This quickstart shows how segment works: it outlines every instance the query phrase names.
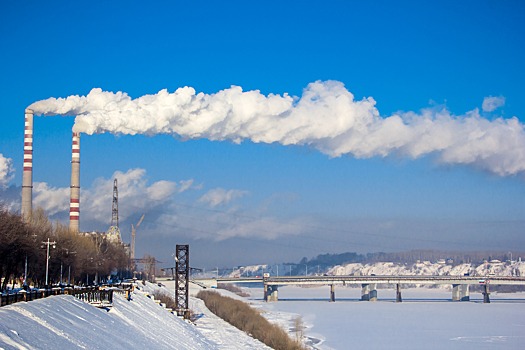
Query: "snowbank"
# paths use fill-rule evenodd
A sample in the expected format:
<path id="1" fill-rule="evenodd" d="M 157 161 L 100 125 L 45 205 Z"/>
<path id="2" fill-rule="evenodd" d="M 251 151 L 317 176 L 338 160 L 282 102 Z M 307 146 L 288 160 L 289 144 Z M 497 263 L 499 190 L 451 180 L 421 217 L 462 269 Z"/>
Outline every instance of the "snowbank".
<path id="1" fill-rule="evenodd" d="M 139 292 L 132 295 L 132 301 L 128 301 L 120 294 L 114 295 L 114 305 L 109 312 L 85 303 L 71 296 L 57 296 L 25 303 L 23 302 L 0 308 L 0 348 L 7 349 L 70 349 L 74 348 L 93 349 L 138 349 L 142 348 L 165 349 L 219 349 L 218 345 L 209 340 L 192 325 L 185 322 L 158 305 L 144 294 Z"/>

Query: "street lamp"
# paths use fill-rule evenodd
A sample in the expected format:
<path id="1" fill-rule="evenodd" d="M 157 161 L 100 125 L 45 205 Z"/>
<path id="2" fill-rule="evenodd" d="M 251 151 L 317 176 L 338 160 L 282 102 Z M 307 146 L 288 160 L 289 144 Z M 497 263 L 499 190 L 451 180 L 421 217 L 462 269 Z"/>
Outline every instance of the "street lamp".
<path id="1" fill-rule="evenodd" d="M 62 248 L 62 250 L 66 252 L 68 267 L 68 285 L 70 285 L 71 271 L 71 262 L 69 258 L 70 253 L 72 256 L 78 252 L 74 251 L 70 252 L 68 248 Z M 62 285 L 62 259 L 61 261 L 61 276 L 60 281 Z"/>
<path id="2" fill-rule="evenodd" d="M 56 248 L 56 241 L 50 242 L 50 240 L 48 237 L 47 242 L 42 242 L 42 244 L 45 244 L 47 249 L 46 252 L 46 271 L 45 284 L 47 288 L 48 282 L 49 263 L 50 254 L 49 253 L 50 247 L 52 244 L 53 248 Z"/>

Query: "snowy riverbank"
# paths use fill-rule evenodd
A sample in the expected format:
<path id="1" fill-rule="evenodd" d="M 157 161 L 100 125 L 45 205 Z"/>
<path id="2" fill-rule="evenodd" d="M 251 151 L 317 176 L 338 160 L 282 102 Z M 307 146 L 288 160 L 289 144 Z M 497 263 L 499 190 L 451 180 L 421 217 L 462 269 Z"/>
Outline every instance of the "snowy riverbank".
<path id="1" fill-rule="evenodd" d="M 192 308 L 200 316 L 197 327 L 177 317 L 145 295 L 158 287 L 148 282 L 147 286 L 138 285 L 140 289 L 132 293 L 132 300 L 128 301 L 120 294 L 114 294 L 114 305 L 110 310 L 100 309 L 67 295 L 55 296 L 26 303 L 22 302 L 0 308 L 0 349 L 141 349 L 145 348 L 154 349 L 269 349 L 268 347 L 228 324 L 209 312 L 199 300 L 192 300 Z"/>
<path id="2" fill-rule="evenodd" d="M 262 299 L 262 288 L 242 288 L 252 295 L 248 298 L 235 297 L 244 300 L 260 310 L 272 322 L 279 324 L 293 336 L 297 334 L 294 329 L 296 319 L 300 317 L 305 327 L 304 338 L 313 349 L 343 349 L 358 347 L 400 349 L 522 349 L 525 342 L 525 293 L 491 294 L 492 304 L 482 304 L 481 294 L 472 293 L 470 302 L 451 302 L 451 291 L 419 288 L 403 290 L 403 303 L 395 303 L 394 289 L 380 289 L 378 302 L 361 302 L 359 288 L 336 288 L 336 303 L 328 302 L 329 287 L 306 288 L 286 286 L 279 289 L 280 302 L 265 303 Z M 139 349 L 144 348 L 167 349 L 270 349 L 263 344 L 231 326 L 208 311 L 200 300 L 191 297 L 190 306 L 198 317 L 195 325 L 189 324 L 175 316 L 146 296 L 146 292 L 158 289 L 156 285 L 148 284 L 132 294 L 134 300 L 128 301 L 121 295 L 115 295 L 114 306 L 108 311 L 96 308 L 70 296 L 57 296 L 25 303 L 20 303 L 0 308 L 0 349 L 48 349 L 52 348 L 117 349 Z M 160 289 L 173 294 L 173 282 L 169 281 Z M 219 290 L 223 294 L 234 296 L 229 291 Z M 197 288 L 191 287 L 193 294 Z"/>

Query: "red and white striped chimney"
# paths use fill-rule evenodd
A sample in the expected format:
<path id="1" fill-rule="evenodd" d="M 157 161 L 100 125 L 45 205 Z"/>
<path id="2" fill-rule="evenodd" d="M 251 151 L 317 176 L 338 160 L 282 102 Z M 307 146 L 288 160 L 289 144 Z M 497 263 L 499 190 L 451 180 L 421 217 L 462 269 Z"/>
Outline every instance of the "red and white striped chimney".
<path id="1" fill-rule="evenodd" d="M 26 222 L 30 221 L 32 213 L 32 190 L 33 186 L 32 181 L 33 174 L 32 173 L 33 162 L 32 158 L 33 154 L 33 111 L 26 108 L 25 113 L 24 147 L 23 171 L 22 194 L 22 200 L 21 211 L 23 219 Z"/>
<path id="2" fill-rule="evenodd" d="M 70 232 L 79 232 L 79 224 L 80 202 L 80 133 L 73 132 L 72 141 L 72 149 L 71 172 L 70 199 Z"/>

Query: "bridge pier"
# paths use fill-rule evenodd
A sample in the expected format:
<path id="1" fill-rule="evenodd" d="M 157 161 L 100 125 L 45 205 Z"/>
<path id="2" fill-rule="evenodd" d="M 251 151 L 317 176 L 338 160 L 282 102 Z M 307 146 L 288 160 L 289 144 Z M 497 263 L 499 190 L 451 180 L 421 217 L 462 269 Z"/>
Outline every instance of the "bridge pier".
<path id="1" fill-rule="evenodd" d="M 452 295 L 452 300 L 455 301 L 468 301 L 470 300 L 469 289 L 469 285 L 467 284 L 453 284 Z"/>
<path id="2" fill-rule="evenodd" d="M 470 301 L 469 290 L 469 285 L 467 284 L 463 284 L 462 286 L 461 284 L 460 296 L 460 300 L 463 301 Z"/>
<path id="3" fill-rule="evenodd" d="M 397 284 L 396 285 L 396 302 L 402 302 L 401 288 L 399 283 Z"/>
<path id="4" fill-rule="evenodd" d="M 278 289 L 277 285 L 270 285 L 264 284 L 264 298 L 266 302 L 277 301 L 278 301 Z"/>
<path id="5" fill-rule="evenodd" d="M 458 284 L 453 284 L 452 287 L 452 301 L 460 301 L 460 285 Z"/>
<path id="6" fill-rule="evenodd" d="M 488 284 L 484 284 L 484 290 L 482 294 L 483 294 L 483 302 L 486 303 L 490 303 L 490 299 L 489 295 L 490 295 L 489 289 L 489 285 Z"/>
<path id="7" fill-rule="evenodd" d="M 330 287 L 330 302 L 335 302 L 335 288 L 334 284 L 331 284 Z"/>
<path id="8" fill-rule="evenodd" d="M 370 288 L 368 284 L 362 284 L 361 297 L 361 301 L 369 301 L 370 299 Z"/>
<path id="9" fill-rule="evenodd" d="M 370 301 L 377 301 L 377 285 L 376 283 L 372 283 L 371 285 L 370 283 Z"/>

